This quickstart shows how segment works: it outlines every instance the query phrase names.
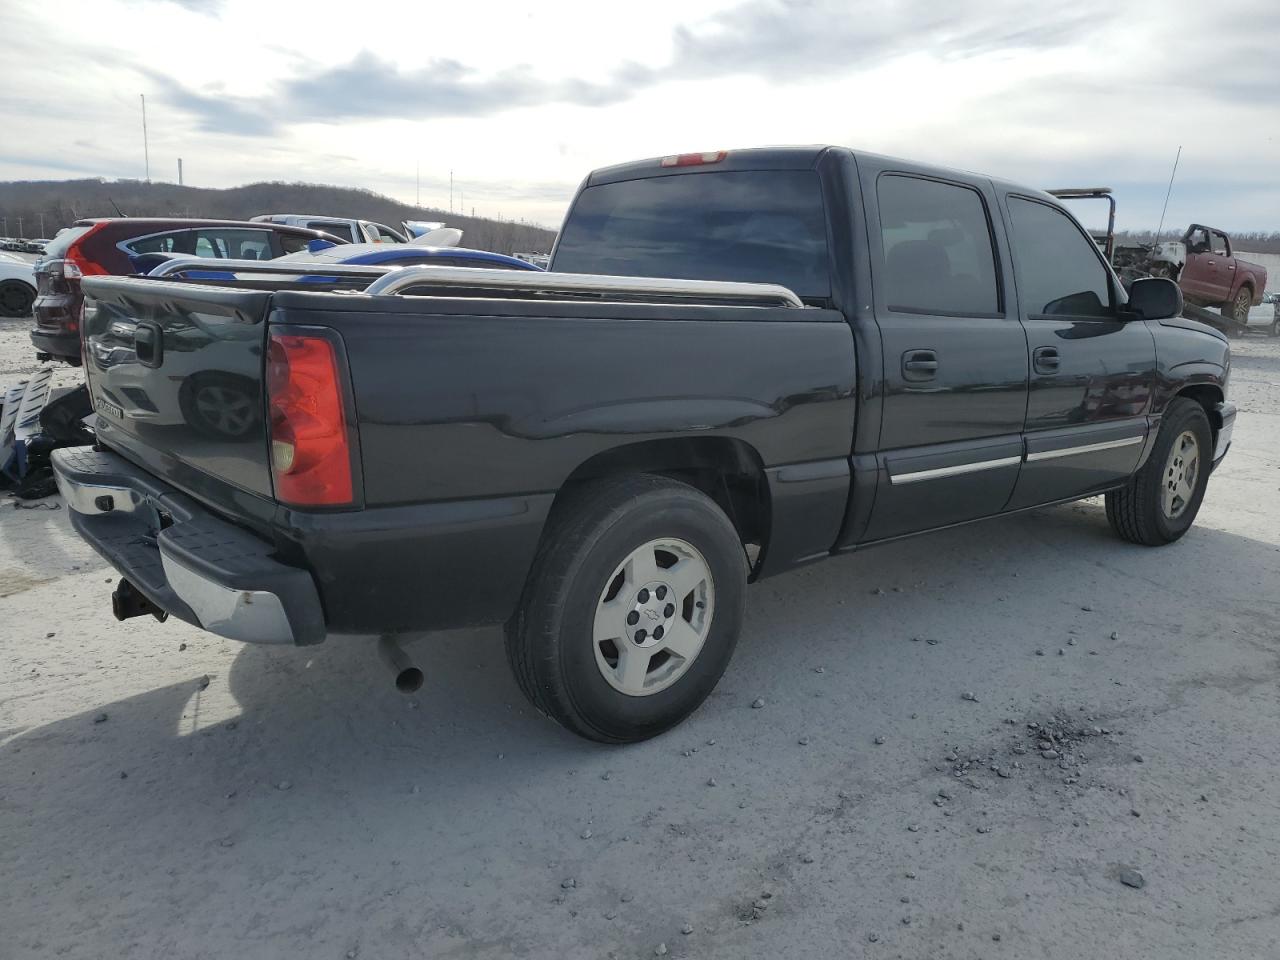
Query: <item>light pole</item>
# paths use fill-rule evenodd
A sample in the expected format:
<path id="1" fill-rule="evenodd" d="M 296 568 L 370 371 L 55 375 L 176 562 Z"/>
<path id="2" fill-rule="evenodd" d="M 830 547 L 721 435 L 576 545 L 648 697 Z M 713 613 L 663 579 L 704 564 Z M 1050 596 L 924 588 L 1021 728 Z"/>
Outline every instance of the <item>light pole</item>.
<path id="1" fill-rule="evenodd" d="M 145 179 L 148 184 L 150 183 L 149 166 L 149 147 L 147 131 L 145 100 L 145 94 L 140 94 L 141 101 L 142 123 L 144 142 Z"/>

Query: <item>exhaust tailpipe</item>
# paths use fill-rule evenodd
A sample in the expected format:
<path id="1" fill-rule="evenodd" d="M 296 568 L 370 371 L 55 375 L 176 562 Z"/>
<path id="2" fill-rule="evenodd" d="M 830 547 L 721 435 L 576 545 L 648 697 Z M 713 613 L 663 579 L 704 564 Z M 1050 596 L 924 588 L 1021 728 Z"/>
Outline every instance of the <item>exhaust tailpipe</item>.
<path id="1" fill-rule="evenodd" d="M 424 673 L 410 659 L 395 637 L 390 635 L 382 635 L 377 642 L 379 655 L 394 675 L 396 689 L 405 694 L 416 692 L 424 685 Z"/>

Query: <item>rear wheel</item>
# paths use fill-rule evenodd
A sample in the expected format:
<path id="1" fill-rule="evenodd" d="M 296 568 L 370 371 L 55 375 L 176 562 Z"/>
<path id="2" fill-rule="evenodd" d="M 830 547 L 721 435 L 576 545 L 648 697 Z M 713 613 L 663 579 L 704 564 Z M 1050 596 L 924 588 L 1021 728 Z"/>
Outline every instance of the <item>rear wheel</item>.
<path id="1" fill-rule="evenodd" d="M 713 501 L 691 486 L 661 477 L 642 475 L 597 482 L 571 493 L 557 509 L 535 561 L 518 613 L 507 626 L 507 654 L 520 687 L 535 707 L 579 735 L 607 743 L 635 742 L 657 735 L 685 719 L 714 688 L 731 657 L 742 622 L 747 566 L 742 545 L 731 522 Z"/>
<path id="2" fill-rule="evenodd" d="M 1179 539 L 1194 522 L 1205 493 L 1212 456 L 1212 433 L 1204 409 L 1195 401 L 1185 398 L 1173 400 L 1163 418 L 1155 445 L 1147 461 L 1122 489 L 1105 494 L 1106 514 L 1113 529 L 1122 539 L 1145 545 L 1162 545 Z"/>
<path id="3" fill-rule="evenodd" d="M 0 316 L 11 318 L 20 318 L 30 316 L 36 293 L 35 288 L 19 280 L 7 280 L 0 283 Z"/>
<path id="4" fill-rule="evenodd" d="M 1253 297 L 1252 291 L 1247 287 L 1242 287 L 1228 304 L 1224 304 L 1221 309 L 1222 315 L 1242 326 L 1231 332 L 1236 335 L 1242 335 L 1247 324 Z"/>

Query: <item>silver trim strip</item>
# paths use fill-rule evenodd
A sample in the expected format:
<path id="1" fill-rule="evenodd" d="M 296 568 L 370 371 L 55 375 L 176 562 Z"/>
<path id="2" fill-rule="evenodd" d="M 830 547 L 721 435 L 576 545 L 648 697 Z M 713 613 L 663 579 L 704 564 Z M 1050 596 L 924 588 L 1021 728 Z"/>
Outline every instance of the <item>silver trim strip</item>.
<path id="1" fill-rule="evenodd" d="M 447 287 L 454 286 L 526 290 L 536 292 L 552 292 L 614 294 L 642 297 L 649 296 L 678 297 L 765 302 L 784 307 L 803 308 L 804 303 L 792 290 L 777 284 L 575 274 L 570 273 L 499 270 L 491 269 L 417 265 L 403 267 L 370 284 L 364 292 L 372 296 L 394 294 L 408 287 L 424 285 Z"/>
<path id="2" fill-rule="evenodd" d="M 1057 449 L 1027 453 L 1027 462 L 1034 462 L 1118 448 L 1145 442 L 1146 436 L 1136 436 L 1121 439 Z"/>
<path id="3" fill-rule="evenodd" d="M 894 485 L 912 483 L 933 479 L 955 476 L 1019 464 L 1022 460 L 1021 455 L 950 466 L 896 474 L 890 473 L 890 482 Z"/>
<path id="4" fill-rule="evenodd" d="M 751 305 L 772 305 L 800 309 L 806 305 L 792 290 L 778 284 L 593 275 L 549 272 L 418 265 L 401 267 L 340 264 L 316 261 L 254 261 L 210 258 L 182 257 L 163 262 L 148 274 L 157 279 L 194 270 L 237 273 L 358 277 L 370 276 L 375 278 L 363 292 L 371 296 L 396 294 L 412 286 L 455 287 L 632 296 L 637 297 L 680 297 L 738 301 Z"/>
<path id="5" fill-rule="evenodd" d="M 334 264 L 317 261 L 308 261 L 246 260 L 188 257 L 177 257 L 159 264 L 147 276 L 162 278 L 193 270 L 213 272 L 269 274 L 292 276 L 303 276 L 307 275 L 379 278 L 402 268 L 376 265 Z"/>

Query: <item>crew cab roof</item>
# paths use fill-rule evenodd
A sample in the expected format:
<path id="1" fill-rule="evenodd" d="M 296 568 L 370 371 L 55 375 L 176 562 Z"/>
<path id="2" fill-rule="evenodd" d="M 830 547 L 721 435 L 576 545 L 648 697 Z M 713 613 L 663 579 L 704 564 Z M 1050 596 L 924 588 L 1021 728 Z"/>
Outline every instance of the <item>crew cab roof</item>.
<path id="1" fill-rule="evenodd" d="M 839 152 L 874 161 L 878 164 L 938 178 L 972 182 L 989 181 L 997 188 L 1036 197 L 1061 207 L 1059 200 L 1041 189 L 979 173 L 898 158 L 836 145 L 817 145 L 777 146 L 726 150 L 721 160 L 685 166 L 662 166 L 663 156 L 596 169 L 588 177 L 583 187 L 640 178 L 665 175 L 738 170 L 802 170 L 815 168 L 826 154 Z"/>

